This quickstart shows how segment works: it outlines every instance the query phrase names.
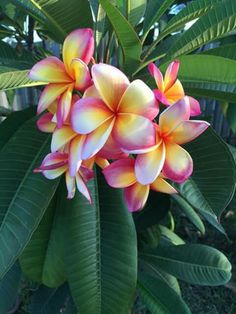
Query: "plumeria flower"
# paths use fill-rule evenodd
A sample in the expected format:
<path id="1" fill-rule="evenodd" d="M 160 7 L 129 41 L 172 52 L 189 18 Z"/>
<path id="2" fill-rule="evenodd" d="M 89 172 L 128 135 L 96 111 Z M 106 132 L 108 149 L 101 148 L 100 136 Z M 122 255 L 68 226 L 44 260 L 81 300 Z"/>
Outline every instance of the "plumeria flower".
<path id="1" fill-rule="evenodd" d="M 83 145 L 82 155 L 82 159 L 86 159 L 91 157 L 97 153 L 104 145 L 111 134 L 117 145 L 122 149 L 130 150 L 139 149 L 145 149 L 155 144 L 155 129 L 151 121 L 158 113 L 159 109 L 153 93 L 149 87 L 145 83 L 140 80 L 136 80 L 130 83 L 127 77 L 118 69 L 110 65 L 102 64 L 97 64 L 92 66 L 92 76 L 96 90 L 95 97 L 85 97 L 77 102 L 72 108 L 71 121 L 74 131 L 80 134 L 88 134 Z"/>
<path id="2" fill-rule="evenodd" d="M 168 67 L 165 73 L 164 79 L 161 72 L 154 63 L 149 64 L 148 68 L 150 73 L 154 78 L 156 82 L 158 89 L 155 89 L 154 92 L 156 99 L 165 105 L 169 106 L 181 99 L 185 96 L 184 90 L 182 84 L 177 78 L 180 63 L 178 60 L 174 60 Z M 200 104 L 197 100 L 192 97 L 188 96 L 190 104 L 190 112 L 191 116 L 196 116 L 201 114 Z"/>
<path id="3" fill-rule="evenodd" d="M 68 198 L 70 199 L 74 197 L 76 188 L 87 198 L 91 204 L 91 197 L 88 189 L 85 183 L 93 177 L 93 171 L 82 164 L 74 177 L 71 177 L 68 170 L 68 154 L 61 152 L 54 152 L 56 153 L 51 153 L 46 156 L 43 161 L 40 167 L 37 168 L 33 171 L 37 173 L 40 172 L 48 179 L 54 179 L 60 176 L 65 172 L 66 184 L 68 192 Z"/>
<path id="4" fill-rule="evenodd" d="M 156 125 L 156 145 L 148 152 L 138 155 L 135 162 L 135 172 L 138 182 L 145 185 L 153 182 L 159 175 L 162 171 L 164 175 L 173 181 L 179 183 L 183 182 L 192 174 L 193 168 L 193 162 L 191 157 L 187 151 L 180 146 L 191 141 L 197 137 L 207 129 L 209 125 L 207 122 L 198 120 L 189 120 L 190 114 L 189 97 L 185 97 L 174 104 L 161 113 L 159 120 L 159 125 Z"/>
<path id="5" fill-rule="evenodd" d="M 152 184 L 147 184 L 143 185 L 138 182 L 135 173 L 134 169 L 135 163 L 135 159 L 131 158 L 126 158 L 115 161 L 102 170 L 108 184 L 112 187 L 117 188 L 124 188 L 124 196 L 125 202 L 129 211 L 132 212 L 138 211 L 142 209 L 147 201 L 150 189 L 156 191 L 171 194 L 178 192 L 160 175 Z"/>
<path id="6" fill-rule="evenodd" d="M 69 34 L 64 41 L 62 54 L 63 56 L 63 62 L 56 57 L 52 56 L 46 58 L 36 63 L 29 73 L 29 77 L 33 80 L 41 81 L 49 83 L 43 91 L 40 97 L 38 105 L 38 113 L 42 112 L 46 109 L 58 98 L 57 113 L 57 123 L 58 127 L 61 127 L 68 117 L 70 112 L 72 94 L 73 90 L 84 91 L 92 82 L 87 64 L 89 63 L 92 57 L 94 49 L 94 44 L 93 31 L 90 29 L 77 29 Z"/>

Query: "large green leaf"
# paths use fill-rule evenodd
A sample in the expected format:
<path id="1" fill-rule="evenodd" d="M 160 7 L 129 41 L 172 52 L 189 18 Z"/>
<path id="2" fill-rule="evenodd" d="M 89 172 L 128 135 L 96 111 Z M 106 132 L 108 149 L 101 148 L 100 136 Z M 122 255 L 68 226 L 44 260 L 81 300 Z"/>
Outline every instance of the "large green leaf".
<path id="1" fill-rule="evenodd" d="M 29 309 L 29 314 L 56 314 L 61 313 L 62 308 L 64 314 L 76 314 L 77 312 L 74 306 L 70 293 L 67 283 L 57 288 L 52 289 L 42 285 L 35 291 L 30 300 Z"/>
<path id="2" fill-rule="evenodd" d="M 139 294 L 142 300 L 146 305 L 152 314 L 189 314 L 191 313 L 188 307 L 181 297 L 173 290 L 169 286 L 165 281 L 160 278 L 151 276 L 147 274 L 140 272 L 138 277 L 138 281 L 137 285 Z"/>
<path id="3" fill-rule="evenodd" d="M 150 0 L 149 2 L 148 0 L 148 5 L 146 11 L 144 20 L 143 35 L 144 33 L 143 37 L 146 38 L 146 36 L 148 33 L 150 29 L 154 24 L 154 23 L 159 22 L 159 20 L 162 16 L 167 10 L 175 1 L 176 0 Z"/>
<path id="4" fill-rule="evenodd" d="M 4 146 L 11 137 L 22 125 L 26 120 L 28 120 L 33 117 L 36 113 L 36 107 L 34 106 L 24 110 L 16 112 L 14 112 L 7 117 L 4 121 L 0 123 L 0 135 L 1 133 L 0 142 L 0 150 L 2 150 Z"/>
<path id="5" fill-rule="evenodd" d="M 234 70 L 236 66 L 236 61 L 224 58 L 219 56 L 207 55 L 199 55 L 195 55 L 183 56 L 179 58 L 180 62 L 180 68 L 178 77 L 183 84 L 185 89 L 186 93 L 195 96 L 200 96 L 222 100 L 236 101 L 236 78 Z M 168 63 L 165 63 L 160 67 L 163 72 L 167 68 Z"/>
<path id="6" fill-rule="evenodd" d="M 223 35 L 232 31 L 236 28 L 236 2 L 233 0 L 228 0 L 219 3 L 213 8 L 208 12 L 198 19 L 196 23 L 192 27 L 185 31 L 178 41 L 173 44 L 168 51 L 166 59 L 173 59 L 181 55 L 189 53 L 207 43 L 223 36 Z"/>
<path id="7" fill-rule="evenodd" d="M 231 60 L 236 60 L 236 45 L 234 42 L 233 44 L 229 44 L 220 46 L 216 48 L 210 49 L 202 52 L 202 54 L 212 55 L 216 56 L 220 56 L 224 58 L 233 59 Z"/>
<path id="8" fill-rule="evenodd" d="M 27 121 L 22 127 L 17 130 L 0 152 L 0 170 L 1 174 L 0 181 L 0 278 L 6 273 L 23 251 L 32 234 L 37 227 L 45 211 L 48 206 L 58 184 L 58 180 L 52 181 L 47 180 L 41 175 L 33 174 L 33 169 L 40 164 L 42 159 L 49 152 L 49 138 L 37 130 L 35 126 L 35 119 Z"/>
<path id="9" fill-rule="evenodd" d="M 130 24 L 127 20 L 115 6 L 113 6 L 109 0 L 100 0 L 100 3 L 105 11 L 112 25 L 118 39 L 120 43 L 124 56 L 124 67 L 127 73 L 131 73 L 134 69 L 138 67 L 140 60 L 141 48 L 141 44 L 139 39 L 136 33 Z"/>
<path id="10" fill-rule="evenodd" d="M 193 175 L 184 183 L 179 186 L 180 194 L 185 197 L 190 204 L 201 212 L 205 212 L 212 215 L 213 217 L 220 216 L 222 212 L 226 207 L 230 201 L 235 191 L 236 175 L 236 169 L 234 160 L 225 142 L 214 132 L 212 128 L 209 128 L 205 133 L 192 142 L 186 145 L 185 147 L 192 157 L 193 159 L 194 168 Z"/>
<path id="11" fill-rule="evenodd" d="M 29 71 L 28 70 L 16 71 L 9 71 L 9 70 L 7 67 L 5 73 L 0 73 L 0 90 L 6 90 L 19 88 L 26 87 L 36 86 L 41 85 L 45 85 L 45 83 L 41 82 L 36 82 L 29 79 L 28 76 L 27 77 Z"/>
<path id="12" fill-rule="evenodd" d="M 0 41 L 0 65 L 3 66 L 12 67 L 18 69 L 28 69 L 33 66 L 36 61 L 36 59 L 33 55 L 33 54 L 27 51 L 22 48 L 22 52 L 19 52 L 8 44 L 2 41 Z"/>
<path id="13" fill-rule="evenodd" d="M 61 205 L 62 186 L 60 186 L 44 216 L 40 224 L 34 233 L 31 239 L 20 258 L 21 267 L 23 271 L 31 280 L 36 281 L 52 288 L 60 286 L 66 279 L 64 263 L 64 243 L 65 209 Z"/>
<path id="14" fill-rule="evenodd" d="M 132 217 L 123 204 L 121 191 L 110 188 L 99 173 L 96 178 L 88 183 L 91 193 L 93 202 L 92 207 L 88 202 L 81 194 L 77 193 L 74 199 L 70 201 L 65 201 L 65 209 L 68 215 L 67 226 L 66 245 L 66 265 L 69 283 L 74 300 L 81 314 L 86 313 L 115 313 L 126 313 L 131 305 L 136 285 L 137 261 L 137 255 L 136 232 Z"/>
<path id="15" fill-rule="evenodd" d="M 198 244 L 184 244 L 184 245 L 161 247 L 154 249 L 150 249 L 140 254 L 140 258 L 145 261 L 178 278 L 193 284 L 208 285 L 219 285 L 228 282 L 231 276 L 231 265 L 223 253 L 211 247 Z"/>
<path id="16" fill-rule="evenodd" d="M 46 33 L 51 37 L 55 39 L 60 42 L 62 42 L 68 33 L 75 29 L 79 27 L 93 27 L 92 15 L 90 7 L 88 0 L 69 0 L 69 4 L 67 0 L 26 0 L 11 0 L 18 8 L 23 10 L 33 17 L 36 20 L 46 29 Z"/>
<path id="17" fill-rule="evenodd" d="M 3 278 L 0 282 L 0 313 L 8 313 L 14 305 L 16 300 L 20 284 L 21 276 L 21 272 L 20 267 L 18 262 L 16 262 Z"/>

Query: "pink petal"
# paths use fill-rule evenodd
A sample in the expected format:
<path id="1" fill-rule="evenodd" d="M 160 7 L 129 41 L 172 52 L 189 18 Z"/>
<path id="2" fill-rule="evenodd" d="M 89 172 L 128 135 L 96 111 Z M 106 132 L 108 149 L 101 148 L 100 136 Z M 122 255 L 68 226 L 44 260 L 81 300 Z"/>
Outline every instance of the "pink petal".
<path id="1" fill-rule="evenodd" d="M 68 171 L 66 173 L 66 184 L 68 193 L 67 196 L 68 199 L 72 199 L 74 197 L 76 189 L 75 188 L 75 177 L 71 177 Z"/>
<path id="2" fill-rule="evenodd" d="M 117 116 L 112 135 L 114 139 L 122 149 L 129 151 L 144 149 L 148 148 L 155 145 L 155 133 L 156 135 L 155 129 L 151 121 L 144 117 L 133 114 L 124 114 L 119 113 Z"/>
<path id="3" fill-rule="evenodd" d="M 189 120 L 190 116 L 190 109 L 189 102 L 187 97 L 184 97 L 184 98 L 180 100 L 166 109 L 162 112 L 159 119 L 159 123 L 160 129 L 163 135 L 166 135 L 171 133 L 182 121 Z"/>
<path id="4" fill-rule="evenodd" d="M 89 97 L 96 98 L 101 98 L 99 93 L 94 84 L 92 85 L 86 89 L 83 95 L 83 98 Z"/>
<path id="5" fill-rule="evenodd" d="M 79 167 L 79 172 L 84 181 L 86 182 L 90 180 L 94 177 L 94 173 L 92 169 L 90 169 L 82 164 L 80 168 Z"/>
<path id="6" fill-rule="evenodd" d="M 92 29 L 86 28 L 84 29 L 77 29 L 71 32 L 66 38 L 63 45 L 63 59 L 68 73 L 70 73 L 70 68 L 72 60 L 78 58 L 85 62 L 87 64 L 89 63 L 93 55 L 94 49 L 94 42 L 93 33 Z"/>
<path id="7" fill-rule="evenodd" d="M 40 131 L 47 133 L 52 133 L 54 130 L 56 126 L 56 125 L 53 121 L 52 123 L 53 114 L 49 113 L 51 112 L 45 112 L 37 121 L 37 126 Z"/>
<path id="8" fill-rule="evenodd" d="M 50 84 L 46 86 L 40 96 L 38 105 L 37 109 L 37 113 L 39 114 L 41 113 L 51 105 L 57 98 L 58 97 L 67 89 L 68 85 L 62 84 Z"/>
<path id="9" fill-rule="evenodd" d="M 83 134 L 87 134 L 93 131 L 106 121 L 110 119 L 113 114 L 103 102 L 101 99 L 91 98 L 84 98 L 77 101 L 74 105 L 72 109 L 71 122 L 73 129 L 78 133 Z"/>
<path id="10" fill-rule="evenodd" d="M 190 106 L 190 115 L 193 116 L 197 116 L 201 114 L 201 110 L 199 102 L 194 98 L 190 96 L 186 96 L 189 98 Z"/>
<path id="11" fill-rule="evenodd" d="M 73 76 L 75 79 L 75 89 L 81 91 L 83 91 L 91 85 L 93 84 L 88 67 L 82 60 L 78 59 L 73 59 L 71 63 L 71 72 L 73 72 Z"/>
<path id="12" fill-rule="evenodd" d="M 76 184 L 77 188 L 79 191 L 81 193 L 86 197 L 90 204 L 92 203 L 90 194 L 85 182 L 84 181 L 82 177 L 81 177 L 79 173 L 78 173 L 75 178 L 76 180 Z"/>
<path id="13" fill-rule="evenodd" d="M 65 145 L 70 142 L 70 140 L 74 138 L 77 134 L 74 132 L 70 126 L 65 126 L 65 125 L 60 128 L 61 129 L 56 129 L 53 134 L 51 144 L 51 151 L 54 152 L 58 151 L 60 149 Z"/>
<path id="14" fill-rule="evenodd" d="M 209 123 L 205 121 L 195 120 L 191 120 L 187 121 L 183 121 L 171 134 L 171 141 L 172 141 L 177 144 L 184 144 L 189 142 L 193 140 L 199 136 L 201 134 L 208 128 L 210 124 Z"/>
<path id="15" fill-rule="evenodd" d="M 154 78 L 156 82 L 158 89 L 160 89 L 162 92 L 164 89 L 164 87 L 163 76 L 161 72 L 156 66 L 154 63 L 150 63 L 148 66 L 148 69 L 150 73 Z"/>
<path id="16" fill-rule="evenodd" d="M 149 184 L 155 181 L 155 180 L 159 175 L 162 170 L 165 160 L 165 147 L 164 143 L 161 143 L 158 147 L 151 151 L 147 153 L 138 155 L 135 162 L 135 172 L 137 179 L 138 182 L 143 185 Z"/>
<path id="17" fill-rule="evenodd" d="M 70 176 L 74 177 L 78 171 L 80 166 L 82 162 L 82 158 L 81 156 L 83 144 L 85 140 L 86 136 L 84 135 L 78 135 L 73 139 L 71 140 L 69 148 L 69 170 Z"/>
<path id="18" fill-rule="evenodd" d="M 169 89 L 175 82 L 176 81 L 179 69 L 180 62 L 177 60 L 175 60 L 169 65 L 166 71 L 164 79 L 165 90 Z"/>
<path id="19" fill-rule="evenodd" d="M 87 159 L 92 157 L 99 152 L 99 150 L 103 147 L 111 133 L 112 129 L 114 125 L 114 119 L 111 118 L 102 124 L 96 129 L 92 132 L 87 135 L 83 146 L 82 157 L 83 160 Z"/>
<path id="20" fill-rule="evenodd" d="M 191 176 L 193 169 L 193 162 L 191 157 L 188 152 L 178 145 L 173 143 L 165 143 L 166 149 L 166 157 L 163 169 L 163 172 L 164 176 L 170 179 L 175 182 L 180 183 L 184 182 L 186 180 Z"/>
<path id="21" fill-rule="evenodd" d="M 157 100 L 158 101 L 167 106 L 171 105 L 170 104 L 169 100 L 166 98 L 165 93 L 160 91 L 160 90 L 155 89 L 153 92 L 155 96 L 155 97 Z"/>
<path id="22" fill-rule="evenodd" d="M 128 78 L 118 69 L 110 65 L 100 63 L 93 65 L 92 70 L 92 75 L 94 82 L 95 86 L 103 100 L 112 111 L 116 111 L 121 98 L 127 88 L 130 84 Z"/>
<path id="23" fill-rule="evenodd" d="M 124 158 L 126 159 L 121 159 L 113 162 L 102 171 L 108 184 L 112 187 L 117 188 L 122 188 L 127 187 L 135 183 L 136 182 L 136 178 L 134 172 L 134 166 L 135 160 L 131 158 Z"/>
<path id="24" fill-rule="evenodd" d="M 67 170 L 67 163 L 68 155 L 64 153 L 49 153 L 44 159 L 40 167 L 34 170 L 36 171 L 33 172 L 42 172 L 45 177 L 49 179 L 54 179 L 58 177 L 62 174 Z"/>
<path id="25" fill-rule="evenodd" d="M 107 141 L 101 150 L 99 151 L 97 156 L 107 159 L 118 159 L 128 157 L 128 154 L 126 154 L 122 151 L 121 150 L 117 144 L 114 140 L 112 136 L 113 135 L 110 135 Z"/>
<path id="26" fill-rule="evenodd" d="M 135 212 L 140 210 L 145 206 L 149 193 L 149 189 L 150 191 L 149 185 L 142 185 L 138 182 L 124 189 L 124 196 L 125 202 L 130 212 Z"/>
<path id="27" fill-rule="evenodd" d="M 73 86 L 69 85 L 68 89 L 63 93 L 59 99 L 57 109 L 56 115 L 57 119 L 57 127 L 59 128 L 63 127 L 62 126 L 68 118 L 70 114 L 71 104 L 72 100 L 72 96 Z"/>
<path id="28" fill-rule="evenodd" d="M 157 115 L 159 111 L 159 107 L 158 103 L 155 98 L 155 96 L 151 89 L 141 80 L 134 80 L 129 86 L 124 93 L 121 99 L 118 109 L 119 113 L 131 113 L 143 116 L 151 120 L 153 120 Z"/>
<path id="29" fill-rule="evenodd" d="M 173 194 L 178 193 L 175 188 L 170 185 L 167 181 L 160 177 L 158 177 L 150 186 L 151 189 L 158 192 L 169 194 Z"/>
<path id="30" fill-rule="evenodd" d="M 52 83 L 69 83 L 71 82 L 71 78 L 66 72 L 65 67 L 62 61 L 60 61 L 57 57 L 51 56 L 42 60 L 35 64 L 28 74 L 29 78 L 36 81 L 40 81 Z"/>

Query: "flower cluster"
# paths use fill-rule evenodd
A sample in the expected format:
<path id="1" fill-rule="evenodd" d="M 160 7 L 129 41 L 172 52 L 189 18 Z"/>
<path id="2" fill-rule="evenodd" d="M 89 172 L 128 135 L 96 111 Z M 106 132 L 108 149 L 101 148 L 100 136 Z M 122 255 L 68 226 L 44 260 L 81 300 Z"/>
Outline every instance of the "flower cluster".
<path id="1" fill-rule="evenodd" d="M 142 209 L 146 202 L 150 189 L 166 193 L 177 193 L 167 180 L 180 183 L 189 178 L 193 170 L 193 162 L 190 155 L 181 146 L 197 137 L 210 125 L 206 122 L 189 118 L 200 113 L 199 103 L 191 97 L 185 96 L 183 88 L 177 77 L 180 62 L 174 61 L 169 65 L 164 78 L 158 68 L 153 64 L 149 64 L 149 72 L 155 79 L 158 88 L 153 91 L 142 81 L 138 79 L 130 82 L 126 75 L 114 66 L 101 63 L 97 64 L 93 61 L 94 43 L 93 32 L 89 29 L 78 29 L 69 34 L 63 45 L 63 62 L 55 57 L 49 57 L 37 63 L 28 74 L 31 79 L 49 83 L 44 89 L 40 97 L 38 107 L 38 114 L 41 114 L 37 122 L 38 128 L 44 132 L 52 133 L 51 152 L 44 159 L 41 165 L 34 172 L 41 172 L 47 179 L 53 179 L 65 173 L 66 182 L 68 193 L 68 198 L 73 198 L 76 188 L 91 202 L 90 194 L 86 184 L 93 176 L 93 164 L 100 166 L 109 185 L 115 188 L 124 188 L 124 198 L 130 212 Z M 159 114 L 159 102 L 168 107 Z"/>

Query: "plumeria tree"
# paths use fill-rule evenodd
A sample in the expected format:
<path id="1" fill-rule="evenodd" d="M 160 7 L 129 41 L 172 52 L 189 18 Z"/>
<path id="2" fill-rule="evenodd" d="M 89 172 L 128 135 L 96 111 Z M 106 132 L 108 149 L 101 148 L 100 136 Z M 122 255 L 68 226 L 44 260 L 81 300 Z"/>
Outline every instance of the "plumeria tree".
<path id="1" fill-rule="evenodd" d="M 167 13 L 176 1 L 127 0 L 71 1 L 70 5 L 63 0 L 53 1 L 26 1 L 11 0 L 11 5 L 27 15 L 42 39 L 50 38 L 61 44 L 61 56 L 55 56 L 44 49 L 39 50 L 34 47 L 17 55 L 16 51 L 3 41 L 0 47 L 1 61 L 0 88 L 4 90 L 34 86 L 41 90 L 38 103 L 26 110 L 13 113 L 0 124 L 1 137 L 0 222 L 0 312 L 7 312 L 14 303 L 22 276 L 38 285 L 30 300 L 29 313 L 69 313 L 129 313 L 138 297 L 152 313 L 192 313 L 182 298 L 177 278 L 193 284 L 216 286 L 229 282 L 231 275 L 231 265 L 224 254 L 209 246 L 185 243 L 174 231 L 171 207 L 173 202 L 178 204 L 195 228 L 205 234 L 205 222 L 214 226 L 218 232 L 226 233 L 220 223 L 220 216 L 234 195 L 236 176 L 235 162 L 232 151 L 201 116 L 199 97 L 206 97 L 233 102 L 235 98 L 235 64 L 234 45 L 223 45 L 222 36 L 230 36 L 236 25 L 236 6 L 233 0 L 221 1 L 191 0 L 184 9 L 170 20 Z M 211 41 L 218 41 L 219 47 L 201 52 L 200 48 Z M 22 33 L 17 35 L 20 42 L 32 35 L 32 28 L 29 34 Z M 197 19 L 188 30 L 181 31 L 187 23 Z M 16 27 L 10 29 L 15 37 L 20 28 Z M 3 1 L 3 8 L 10 4 Z"/>

